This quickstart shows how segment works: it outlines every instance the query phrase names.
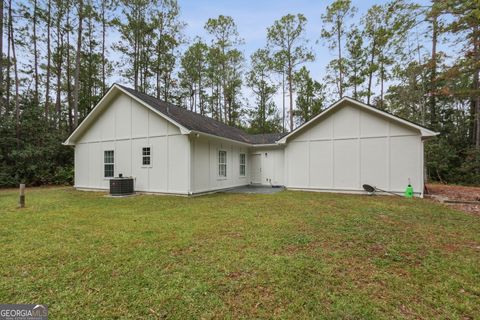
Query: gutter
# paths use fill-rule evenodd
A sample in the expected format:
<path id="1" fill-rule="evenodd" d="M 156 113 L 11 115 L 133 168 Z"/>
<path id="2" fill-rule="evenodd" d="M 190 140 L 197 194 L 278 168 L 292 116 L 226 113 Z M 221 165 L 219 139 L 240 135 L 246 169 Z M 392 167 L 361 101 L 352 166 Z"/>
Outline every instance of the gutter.
<path id="1" fill-rule="evenodd" d="M 192 130 L 187 133 L 187 134 L 194 135 L 199 137 L 202 135 L 213 138 L 217 139 L 224 140 L 235 143 L 244 145 L 250 147 L 254 148 L 265 147 L 278 147 L 282 146 L 277 142 L 268 144 L 254 144 L 240 141 L 224 137 L 219 136 L 212 134 L 202 132 L 200 131 Z"/>
<path id="2" fill-rule="evenodd" d="M 275 143 L 267 144 L 253 144 L 252 147 L 254 148 L 271 147 L 280 147 L 283 145 L 276 142 Z"/>
<path id="3" fill-rule="evenodd" d="M 252 143 L 243 142 L 236 140 L 215 135 L 202 132 L 198 131 L 191 130 L 188 134 L 193 134 L 198 137 L 197 138 L 201 136 L 202 135 L 213 138 L 224 140 L 251 147 L 255 145 L 250 144 Z"/>

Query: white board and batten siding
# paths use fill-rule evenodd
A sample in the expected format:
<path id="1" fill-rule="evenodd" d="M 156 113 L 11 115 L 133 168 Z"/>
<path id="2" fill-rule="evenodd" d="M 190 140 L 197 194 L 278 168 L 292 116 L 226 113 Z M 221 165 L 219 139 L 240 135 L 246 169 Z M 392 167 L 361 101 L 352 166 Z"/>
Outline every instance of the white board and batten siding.
<path id="1" fill-rule="evenodd" d="M 345 104 L 303 130 L 289 139 L 285 149 L 285 171 L 286 187 L 293 189 L 309 189 L 329 191 L 341 191 L 352 192 L 363 191 L 362 184 L 369 184 L 385 190 L 402 193 L 410 181 L 417 195 L 423 194 L 423 142 L 419 131 L 393 120 L 387 119 L 365 109 L 352 104 Z"/>
<path id="2" fill-rule="evenodd" d="M 135 190 L 142 191 L 165 193 L 188 194 L 190 186 L 190 144 L 187 136 L 181 134 L 179 129 L 157 114 L 141 105 L 135 100 L 124 94 L 119 94 L 96 119 L 78 140 L 75 145 L 75 187 L 82 189 L 109 189 L 109 179 L 104 177 L 104 150 L 114 150 L 114 177 L 121 173 L 124 177 L 135 176 Z M 151 153 L 151 166 L 142 166 L 142 151 L 143 147 L 150 147 Z"/>
<path id="3" fill-rule="evenodd" d="M 243 144 L 207 136 L 200 134 L 198 136 L 194 135 L 190 136 L 191 145 L 192 183 L 192 193 L 203 193 L 222 189 L 226 189 L 250 184 L 249 157 L 249 147 Z M 219 151 L 226 151 L 226 176 L 219 176 Z M 240 154 L 245 154 L 246 167 L 244 176 L 240 175 Z"/>
<path id="4" fill-rule="evenodd" d="M 252 177 L 252 183 L 265 185 L 284 186 L 284 151 L 283 147 L 256 147 L 251 149 L 251 154 L 250 159 L 251 165 L 250 172 L 257 170 L 253 158 L 257 156 L 256 161 L 258 161 L 261 169 L 258 173 L 258 177 Z"/>

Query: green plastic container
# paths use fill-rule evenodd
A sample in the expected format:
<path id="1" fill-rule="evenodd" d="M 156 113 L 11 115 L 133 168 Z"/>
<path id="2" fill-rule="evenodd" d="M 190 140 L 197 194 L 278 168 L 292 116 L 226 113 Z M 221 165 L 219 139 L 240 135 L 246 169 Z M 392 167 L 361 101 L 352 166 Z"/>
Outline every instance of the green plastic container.
<path id="1" fill-rule="evenodd" d="M 413 198 L 414 191 L 412 186 L 409 183 L 405 191 L 404 196 L 407 198 Z"/>

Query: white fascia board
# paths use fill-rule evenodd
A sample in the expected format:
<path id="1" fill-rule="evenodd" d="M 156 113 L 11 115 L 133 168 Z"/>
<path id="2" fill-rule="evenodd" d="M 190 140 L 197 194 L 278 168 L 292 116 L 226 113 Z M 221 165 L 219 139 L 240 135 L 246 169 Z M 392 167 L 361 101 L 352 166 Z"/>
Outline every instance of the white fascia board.
<path id="1" fill-rule="evenodd" d="M 254 148 L 275 147 L 281 147 L 282 145 L 278 143 L 274 143 L 270 144 L 253 144 L 252 147 Z"/>
<path id="2" fill-rule="evenodd" d="M 219 136 L 202 132 L 200 131 L 191 130 L 190 133 L 191 134 L 202 136 L 206 136 L 211 138 L 223 140 L 238 144 L 240 144 L 250 147 L 254 146 L 252 144 L 235 140 Z"/>
<path id="3" fill-rule="evenodd" d="M 211 134 L 206 133 L 199 131 L 192 130 L 190 133 L 192 135 L 206 136 L 211 138 L 228 141 L 229 142 L 243 145 L 254 148 L 263 147 L 278 147 L 282 146 L 277 143 L 267 144 L 254 144 L 231 139 Z"/>

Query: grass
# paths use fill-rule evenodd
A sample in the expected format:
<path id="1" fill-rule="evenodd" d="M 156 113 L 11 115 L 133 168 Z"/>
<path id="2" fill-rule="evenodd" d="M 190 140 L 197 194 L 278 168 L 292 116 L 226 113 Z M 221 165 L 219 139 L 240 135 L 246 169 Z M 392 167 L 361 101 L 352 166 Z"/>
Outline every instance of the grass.
<path id="1" fill-rule="evenodd" d="M 5 303 L 42 303 L 48 305 L 51 319 L 129 318 L 133 319 L 152 318 L 326 318 L 366 319 L 371 318 L 454 318 L 471 319 L 480 318 L 480 221 L 477 217 L 420 199 L 408 200 L 392 197 L 374 197 L 317 193 L 285 192 L 272 195 L 216 194 L 193 198 L 143 195 L 113 200 L 100 193 L 74 191 L 70 188 L 39 188 L 27 190 L 27 209 L 17 209 L 17 190 L 0 190 L 0 302 Z"/>

